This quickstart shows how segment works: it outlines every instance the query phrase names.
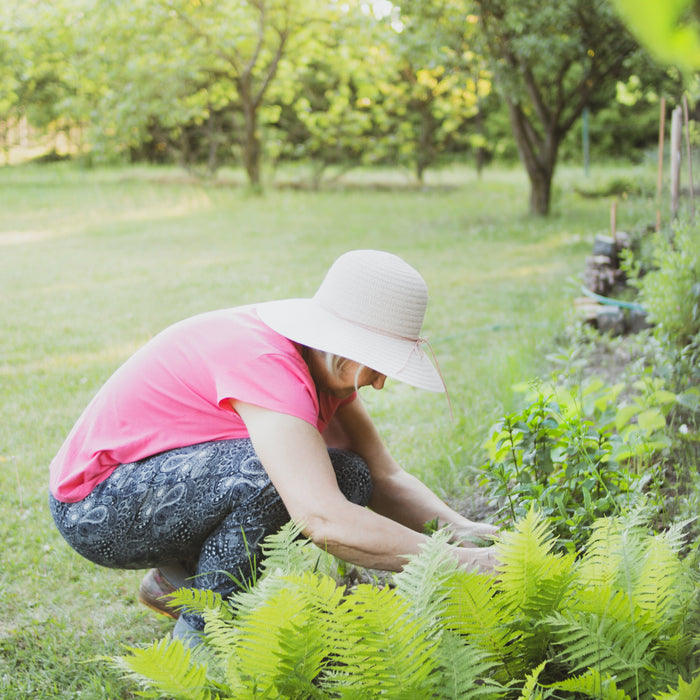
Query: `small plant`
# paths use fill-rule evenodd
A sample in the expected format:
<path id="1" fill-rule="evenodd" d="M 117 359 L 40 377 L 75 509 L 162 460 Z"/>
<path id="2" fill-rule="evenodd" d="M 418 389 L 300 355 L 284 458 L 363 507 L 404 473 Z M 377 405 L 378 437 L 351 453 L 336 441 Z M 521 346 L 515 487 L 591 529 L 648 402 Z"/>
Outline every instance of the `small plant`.
<path id="1" fill-rule="evenodd" d="M 501 520 L 515 522 L 536 504 L 544 516 L 550 518 L 558 539 L 557 547 L 577 552 L 589 537 L 591 523 L 602 516 L 616 515 L 650 498 L 659 509 L 663 510 L 663 495 L 659 488 L 664 472 L 655 458 L 671 444 L 665 433 L 666 415 L 676 396 L 665 390 L 659 381 L 646 375 L 631 388 L 620 384 L 606 386 L 602 380 L 593 378 L 582 387 L 554 388 L 547 396 L 539 389 L 534 399 L 520 411 L 507 415 L 493 427 L 486 445 L 489 455 L 482 481 L 499 503 Z M 623 404 L 619 401 L 625 388 L 629 395 Z"/>

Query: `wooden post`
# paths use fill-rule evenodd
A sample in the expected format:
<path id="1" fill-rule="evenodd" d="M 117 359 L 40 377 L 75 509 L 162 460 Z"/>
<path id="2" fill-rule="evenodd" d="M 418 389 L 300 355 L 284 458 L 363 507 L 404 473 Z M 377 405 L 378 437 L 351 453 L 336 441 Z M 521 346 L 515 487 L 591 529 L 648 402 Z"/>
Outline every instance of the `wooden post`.
<path id="1" fill-rule="evenodd" d="M 657 191 L 657 206 L 656 231 L 659 232 L 661 228 L 661 207 L 662 185 L 663 168 L 664 146 L 665 118 L 665 98 L 661 96 L 660 105 L 659 140 L 658 155 L 658 168 Z"/>
<path id="2" fill-rule="evenodd" d="M 670 144 L 671 154 L 671 219 L 677 218 L 679 209 L 680 183 L 681 146 L 682 124 L 682 108 L 679 106 L 672 111 L 671 138 Z"/>
<path id="3" fill-rule="evenodd" d="M 617 241 L 617 233 L 616 220 L 617 206 L 618 202 L 616 198 L 611 205 L 611 236 L 614 241 Z"/>
<path id="4" fill-rule="evenodd" d="M 688 104 L 687 96 L 684 92 L 683 99 L 683 103 L 684 121 L 686 137 L 686 154 L 688 163 L 689 185 L 690 202 L 691 218 L 693 218 L 695 213 L 694 200 L 694 191 L 692 169 L 691 151 L 689 129 Z"/>
<path id="5" fill-rule="evenodd" d="M 590 150 L 589 143 L 590 145 L 589 134 L 589 111 L 588 107 L 584 107 L 582 114 L 582 134 L 583 146 L 584 168 L 584 173 L 587 178 L 590 170 Z"/>

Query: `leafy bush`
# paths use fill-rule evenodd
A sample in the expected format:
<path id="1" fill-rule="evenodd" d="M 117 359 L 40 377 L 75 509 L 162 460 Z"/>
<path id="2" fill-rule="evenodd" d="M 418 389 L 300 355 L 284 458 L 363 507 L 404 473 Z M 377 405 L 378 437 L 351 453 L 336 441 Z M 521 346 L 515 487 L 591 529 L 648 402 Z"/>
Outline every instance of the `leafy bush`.
<path id="1" fill-rule="evenodd" d="M 498 501 L 501 521 L 515 521 L 523 517 L 534 504 L 550 519 L 558 540 L 557 547 L 573 552 L 579 550 L 590 534 L 593 521 L 606 515 L 616 515 L 649 499 L 659 508 L 663 509 L 663 496 L 658 489 L 650 491 L 651 486 L 659 486 L 663 477 L 663 471 L 656 457 L 669 447 L 670 441 L 665 432 L 666 415 L 677 397 L 665 389 L 660 380 L 648 374 L 629 387 L 621 382 L 611 386 L 594 377 L 584 385 L 571 388 L 555 387 L 548 396 L 539 389 L 534 399 L 520 411 L 505 416 L 493 427 L 486 445 L 490 459 L 484 467 L 482 483 Z"/>
<path id="2" fill-rule="evenodd" d="M 641 274 L 645 261 L 632 261 L 628 259 L 625 264 L 631 283 L 639 290 L 639 300 L 649 314 L 649 320 L 655 324 L 655 333 L 671 346 L 684 347 L 692 343 L 700 344 L 700 232 L 698 223 L 692 221 L 678 224 L 670 236 L 664 232 L 657 233 L 652 240 L 650 270 L 645 274 Z"/>
<path id="3" fill-rule="evenodd" d="M 592 525 L 593 534 L 582 557 L 556 553 L 546 520 L 532 508 L 512 532 L 504 533 L 498 548 L 501 564 L 497 579 L 459 568 L 447 549 L 447 533 L 437 533 L 395 578 L 395 588 L 362 584 L 351 590 L 337 586 L 324 555 L 308 542 L 294 541 L 297 533 L 291 526 L 267 541 L 268 556 L 263 576 L 253 588 L 228 602 L 190 590 L 177 593 L 181 602 L 203 611 L 206 619 L 205 643 L 191 653 L 178 641 L 161 641 L 115 661 L 141 682 L 151 698 L 166 693 L 175 698 L 484 698 L 488 699 L 583 698 L 637 700 L 694 698 L 700 685 L 697 662 L 700 651 L 700 582 L 691 561 L 678 556 L 683 539 L 679 527 L 663 535 L 650 535 L 642 516 L 600 519 Z"/>

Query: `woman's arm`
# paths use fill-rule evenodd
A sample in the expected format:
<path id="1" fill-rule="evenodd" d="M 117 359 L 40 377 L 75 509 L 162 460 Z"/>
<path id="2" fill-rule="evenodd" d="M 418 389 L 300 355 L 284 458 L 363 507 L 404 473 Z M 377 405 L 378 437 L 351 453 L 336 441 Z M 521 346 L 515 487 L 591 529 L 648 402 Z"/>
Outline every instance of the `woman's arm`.
<path id="1" fill-rule="evenodd" d="M 423 483 L 400 467 L 386 448 L 362 402 L 359 398 L 340 409 L 335 417 L 335 440 L 342 434 L 345 447 L 360 454 L 366 461 L 371 471 L 373 483 L 373 494 L 370 506 L 373 510 L 416 531 L 423 532 L 424 524 L 437 518 L 440 526 L 447 526 L 453 531 L 455 542 L 467 547 L 475 544 L 484 539 L 489 540 L 496 536 L 498 529 L 490 524 L 474 522 L 465 518 L 449 507 Z"/>
<path id="2" fill-rule="evenodd" d="M 418 553 L 420 545 L 428 538 L 398 522 L 348 501 L 339 489 L 323 438 L 315 428 L 301 419 L 241 402 L 232 402 L 232 406 L 246 423 L 253 445 L 274 486 L 278 491 L 292 519 L 301 525 L 303 531 L 316 545 L 342 559 L 361 566 L 392 571 L 399 571 L 406 562 L 406 555 Z M 462 564 L 491 570 L 495 562 L 486 550 L 453 548 L 454 553 Z"/>

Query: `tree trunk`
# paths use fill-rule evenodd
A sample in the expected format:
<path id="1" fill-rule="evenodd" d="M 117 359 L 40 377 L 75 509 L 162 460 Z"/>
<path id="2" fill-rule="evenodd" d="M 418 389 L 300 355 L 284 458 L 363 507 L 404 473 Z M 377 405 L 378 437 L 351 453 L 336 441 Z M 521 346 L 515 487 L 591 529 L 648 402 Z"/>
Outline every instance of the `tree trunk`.
<path id="1" fill-rule="evenodd" d="M 257 116 L 257 112 L 254 106 L 249 104 L 244 104 L 244 116 L 243 155 L 244 165 L 250 185 L 254 188 L 260 188 L 260 143 L 258 131 Z"/>
<path id="2" fill-rule="evenodd" d="M 551 189 L 551 185 L 553 173 L 547 173 L 539 171 L 535 173 L 528 173 L 530 180 L 530 214 L 540 216 L 548 216 L 550 209 Z"/>
<path id="3" fill-rule="evenodd" d="M 258 104 L 253 97 L 249 75 L 237 79 L 240 103 L 244 119 L 243 131 L 241 143 L 244 167 L 248 177 L 249 185 L 254 189 L 259 189 L 261 184 L 260 171 L 261 146 L 258 128 Z"/>
<path id="4" fill-rule="evenodd" d="M 429 103 L 422 103 L 419 105 L 420 119 L 420 131 L 417 144 L 416 163 L 416 176 L 419 184 L 423 184 L 425 171 L 433 163 L 433 139 L 435 128 L 435 121 L 431 112 Z"/>
<path id="5" fill-rule="evenodd" d="M 521 160 L 528 174 L 531 188 L 530 199 L 530 214 L 538 216 L 547 216 L 550 211 L 551 188 L 557 156 L 559 141 L 555 127 L 552 127 L 542 136 L 535 130 L 525 114 L 517 104 L 508 101 L 509 116 Z"/>

